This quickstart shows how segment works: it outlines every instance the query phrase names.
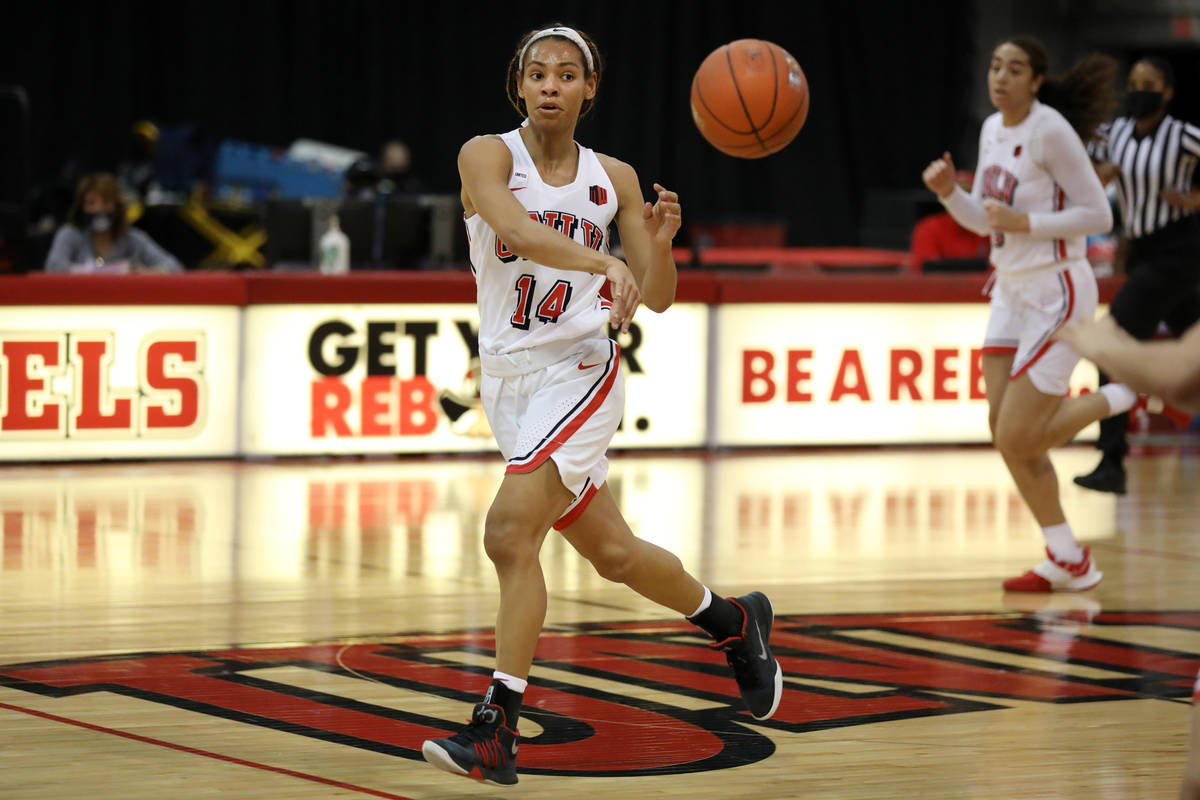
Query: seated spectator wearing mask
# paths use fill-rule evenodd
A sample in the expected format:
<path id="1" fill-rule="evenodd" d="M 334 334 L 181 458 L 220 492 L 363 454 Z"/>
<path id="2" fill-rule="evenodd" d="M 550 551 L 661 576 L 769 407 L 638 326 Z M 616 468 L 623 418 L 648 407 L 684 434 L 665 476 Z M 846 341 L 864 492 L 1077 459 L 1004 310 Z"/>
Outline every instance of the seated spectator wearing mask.
<path id="1" fill-rule="evenodd" d="M 45 272 L 74 273 L 182 272 L 183 268 L 178 260 L 159 246 L 143 231 L 129 227 L 125 207 L 115 177 L 109 173 L 96 173 L 85 176 L 79 183 L 67 221 L 56 233 L 45 262 Z"/>

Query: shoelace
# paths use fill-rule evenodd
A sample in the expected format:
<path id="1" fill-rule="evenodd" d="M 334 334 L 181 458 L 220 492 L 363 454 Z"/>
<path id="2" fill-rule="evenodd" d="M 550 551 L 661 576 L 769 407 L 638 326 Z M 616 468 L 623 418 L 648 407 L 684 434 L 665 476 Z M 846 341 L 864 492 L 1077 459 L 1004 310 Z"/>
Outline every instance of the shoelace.
<path id="1" fill-rule="evenodd" d="M 753 662 L 748 652 L 744 637 L 734 637 L 715 644 L 708 645 L 714 649 L 725 652 L 728 664 L 751 665 Z"/>
<path id="2" fill-rule="evenodd" d="M 495 725 L 490 725 L 486 723 L 474 720 L 467 720 L 468 724 L 466 728 L 455 734 L 451 738 L 459 740 L 463 742 L 481 742 L 494 738 L 496 729 Z"/>

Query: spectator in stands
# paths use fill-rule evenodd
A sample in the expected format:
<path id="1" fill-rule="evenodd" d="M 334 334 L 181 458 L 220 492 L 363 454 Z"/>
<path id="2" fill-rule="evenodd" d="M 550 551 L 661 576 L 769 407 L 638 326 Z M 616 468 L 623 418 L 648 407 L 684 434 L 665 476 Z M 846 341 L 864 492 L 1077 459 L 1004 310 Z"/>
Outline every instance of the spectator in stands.
<path id="1" fill-rule="evenodd" d="M 368 157 L 362 157 L 353 162 L 347 169 L 343 177 L 343 192 L 345 200 L 374 201 L 377 197 L 376 188 L 380 181 L 379 169 L 374 160 Z"/>
<path id="2" fill-rule="evenodd" d="M 45 262 L 46 272 L 102 272 L 121 273 L 134 271 L 167 272 L 180 272 L 184 269 L 177 259 L 154 242 L 145 232 L 129 227 L 125 208 L 115 176 L 110 173 L 94 173 L 83 178 L 78 185 L 67 223 L 57 231 Z"/>
<path id="3" fill-rule="evenodd" d="M 913 271 L 921 271 L 926 262 L 942 260 L 987 259 L 989 252 L 989 237 L 979 235 L 961 226 L 948 211 L 943 210 L 924 217 L 917 223 L 912 232 L 910 245 Z M 961 170 L 955 173 L 956 183 L 969 193 L 973 183 L 973 174 L 969 171 Z"/>
<path id="4" fill-rule="evenodd" d="M 411 172 L 412 161 L 411 151 L 407 144 L 400 140 L 390 140 L 383 146 L 380 158 L 380 179 L 376 190 L 381 194 L 389 195 L 396 194 L 420 194 L 424 188 L 420 179 Z"/>

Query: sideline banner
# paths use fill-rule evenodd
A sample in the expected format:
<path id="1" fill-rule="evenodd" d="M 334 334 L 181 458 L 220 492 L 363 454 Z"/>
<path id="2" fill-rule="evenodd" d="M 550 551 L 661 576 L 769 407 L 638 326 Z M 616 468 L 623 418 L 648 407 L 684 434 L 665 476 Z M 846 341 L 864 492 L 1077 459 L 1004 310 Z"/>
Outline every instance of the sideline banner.
<path id="1" fill-rule="evenodd" d="M 414 453 L 495 451 L 496 447 L 478 399 L 478 319 L 474 304 L 258 305 L 246 308 L 244 377 L 242 385 L 242 452 L 247 455 L 342 453 Z M 680 304 L 662 316 L 643 310 L 629 334 L 618 337 L 627 389 L 625 420 L 613 443 L 617 447 L 697 447 L 705 445 L 708 307 L 704 304 Z"/>
<path id="2" fill-rule="evenodd" d="M 981 364 L 981 348 L 989 310 L 985 303 L 884 304 L 880 303 L 758 304 L 717 305 L 715 365 L 717 372 L 715 445 L 722 446 L 990 442 Z M 1080 362 L 1072 376 L 1071 391 L 1094 390 L 1099 382 L 1096 369 L 1089 362 Z M 1099 426 L 1087 428 L 1079 438 L 1094 438 Z"/>
<path id="3" fill-rule="evenodd" d="M 0 320 L 0 461 L 219 456 L 236 456 L 239 334 L 240 308 L 216 306 L 15 306 L 4 308 Z"/>

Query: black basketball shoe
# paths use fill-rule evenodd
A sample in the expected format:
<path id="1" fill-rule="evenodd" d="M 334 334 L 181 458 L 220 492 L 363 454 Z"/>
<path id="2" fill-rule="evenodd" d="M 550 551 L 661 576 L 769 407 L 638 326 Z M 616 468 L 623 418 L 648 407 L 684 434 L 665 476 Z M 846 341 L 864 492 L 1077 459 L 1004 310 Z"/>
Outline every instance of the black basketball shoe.
<path id="1" fill-rule="evenodd" d="M 728 599 L 743 611 L 744 617 L 740 635 L 711 644 L 712 648 L 724 651 L 728 662 L 733 670 L 741 695 L 755 719 L 764 720 L 770 718 L 778 708 L 782 693 L 782 672 L 780 664 L 773 656 L 769 647 L 769 638 L 773 623 L 773 608 L 768 598 L 762 592 L 753 592 L 747 595 Z"/>
<path id="2" fill-rule="evenodd" d="M 519 734 L 516 730 L 505 727 L 505 711 L 498 705 L 480 703 L 475 706 L 467 726 L 448 738 L 427 740 L 423 743 L 422 754 L 426 761 L 444 771 L 499 785 L 515 785 L 518 781 L 515 765 Z"/>
<path id="3" fill-rule="evenodd" d="M 1091 473 L 1074 477 L 1074 482 L 1079 485 L 1095 491 L 1112 493 L 1118 495 L 1126 495 L 1126 472 L 1121 461 L 1104 457 Z"/>

